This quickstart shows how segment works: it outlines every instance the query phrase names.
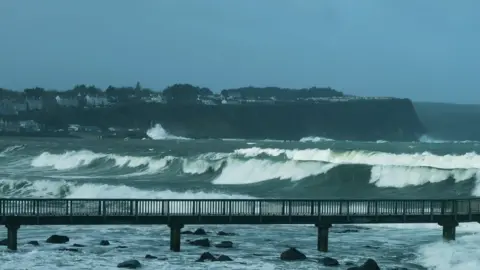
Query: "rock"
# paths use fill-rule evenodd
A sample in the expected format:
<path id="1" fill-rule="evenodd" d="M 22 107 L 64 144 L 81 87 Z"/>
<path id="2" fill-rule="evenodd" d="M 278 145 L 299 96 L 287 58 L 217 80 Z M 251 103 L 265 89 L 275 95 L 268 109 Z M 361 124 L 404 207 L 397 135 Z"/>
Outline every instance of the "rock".
<path id="1" fill-rule="evenodd" d="M 8 239 L 2 239 L 4 240 L 0 240 L 0 245 L 5 246 L 7 245 L 8 241 Z"/>
<path id="2" fill-rule="evenodd" d="M 34 246 L 39 246 L 39 242 L 35 240 L 31 241 L 30 240 L 27 244 Z"/>
<path id="3" fill-rule="evenodd" d="M 378 265 L 375 260 L 371 259 L 367 259 L 367 260 L 363 265 L 356 267 L 351 267 L 346 270 L 380 270 L 379 266 Z"/>
<path id="4" fill-rule="evenodd" d="M 207 235 L 206 231 L 202 228 L 199 228 L 192 233 L 195 235 Z"/>
<path id="5" fill-rule="evenodd" d="M 339 264 L 338 260 L 335 259 L 330 257 L 325 257 L 321 259 L 320 258 L 320 262 L 322 262 L 324 266 L 338 266 Z"/>
<path id="6" fill-rule="evenodd" d="M 158 257 L 148 254 L 145 256 L 145 259 L 158 259 Z"/>
<path id="7" fill-rule="evenodd" d="M 357 229 L 343 229 L 345 230 L 333 231 L 331 232 L 338 233 L 355 233 L 360 231 Z"/>
<path id="8" fill-rule="evenodd" d="M 76 247 L 85 247 L 85 245 L 80 244 L 76 244 L 76 243 L 71 246 Z"/>
<path id="9" fill-rule="evenodd" d="M 110 245 L 110 242 L 107 240 L 101 240 L 100 243 L 101 246 L 106 246 Z"/>
<path id="10" fill-rule="evenodd" d="M 63 244 L 69 242 L 69 237 L 61 235 L 51 235 L 46 241 L 47 243 L 58 244 Z"/>
<path id="11" fill-rule="evenodd" d="M 215 245 L 215 247 L 220 248 L 232 248 L 233 246 L 233 242 L 229 241 L 223 241 L 220 243 Z"/>
<path id="12" fill-rule="evenodd" d="M 217 261 L 234 261 L 228 256 L 224 255 L 220 255 L 216 260 Z"/>
<path id="13" fill-rule="evenodd" d="M 137 260 L 129 260 L 118 264 L 117 267 L 120 268 L 124 268 L 133 269 L 140 268 L 141 266 L 140 262 Z"/>
<path id="14" fill-rule="evenodd" d="M 216 234 L 219 236 L 234 236 L 237 234 L 233 233 L 229 233 L 222 231 L 221 231 Z"/>
<path id="15" fill-rule="evenodd" d="M 200 258 L 195 261 L 198 262 L 203 262 L 207 260 L 211 261 L 215 261 L 216 259 L 212 254 L 208 252 L 205 252 L 201 254 Z"/>
<path id="16" fill-rule="evenodd" d="M 118 249 L 124 249 L 129 247 L 122 245 L 115 247 Z"/>
<path id="17" fill-rule="evenodd" d="M 210 242 L 208 238 L 203 238 L 205 239 L 199 239 L 191 241 L 188 241 L 189 244 L 197 246 L 206 247 L 210 247 Z"/>
<path id="18" fill-rule="evenodd" d="M 193 234 L 193 232 L 188 230 L 186 231 L 182 231 L 181 234 L 189 235 Z"/>
<path id="19" fill-rule="evenodd" d="M 61 248 L 58 250 L 62 251 L 77 252 L 81 252 L 81 250 L 76 248 Z"/>
<path id="20" fill-rule="evenodd" d="M 369 246 L 371 245 L 366 245 L 363 247 L 373 249 L 379 249 L 379 247 Z"/>
<path id="21" fill-rule="evenodd" d="M 281 253 L 280 258 L 281 260 L 290 261 L 300 260 L 304 260 L 306 259 L 306 255 L 297 250 L 296 248 L 292 247 Z"/>

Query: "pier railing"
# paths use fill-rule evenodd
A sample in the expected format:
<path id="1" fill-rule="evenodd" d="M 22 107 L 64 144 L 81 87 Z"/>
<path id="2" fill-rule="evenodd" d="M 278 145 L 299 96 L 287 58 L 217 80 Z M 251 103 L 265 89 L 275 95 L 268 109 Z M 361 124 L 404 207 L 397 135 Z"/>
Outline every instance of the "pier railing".
<path id="1" fill-rule="evenodd" d="M 115 199 L 0 199 L 0 216 L 361 216 L 438 215 L 465 215 L 480 214 L 480 198 L 476 199 L 442 200 L 280 200 L 274 199 L 252 200 L 222 200 L 218 199 L 192 200 Z"/>

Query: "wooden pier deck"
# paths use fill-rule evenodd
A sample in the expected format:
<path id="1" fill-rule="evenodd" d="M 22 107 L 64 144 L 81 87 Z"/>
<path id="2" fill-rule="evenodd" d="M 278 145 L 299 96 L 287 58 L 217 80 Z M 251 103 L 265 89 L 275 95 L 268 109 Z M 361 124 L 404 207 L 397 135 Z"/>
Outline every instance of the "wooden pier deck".
<path id="1" fill-rule="evenodd" d="M 21 225 L 45 225 L 148 224 L 168 225 L 171 229 L 171 250 L 180 251 L 180 230 L 186 224 L 315 224 L 319 229 L 318 249 L 324 251 L 328 250 L 328 229 L 333 224 L 392 223 L 437 223 L 443 227 L 443 237 L 449 240 L 455 240 L 455 228 L 459 222 L 480 222 L 480 198 L 474 199 L 436 200 L 287 200 L 272 199 L 252 200 L 222 200 L 218 199 L 192 200 L 115 199 L 0 199 L 0 222 L 8 228 L 8 248 L 17 249 L 17 232 Z"/>

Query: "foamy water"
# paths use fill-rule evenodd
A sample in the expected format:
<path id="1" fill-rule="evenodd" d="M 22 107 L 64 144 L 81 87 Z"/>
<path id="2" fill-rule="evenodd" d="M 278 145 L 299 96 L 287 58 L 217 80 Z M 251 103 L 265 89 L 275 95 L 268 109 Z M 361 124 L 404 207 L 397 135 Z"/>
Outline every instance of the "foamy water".
<path id="1" fill-rule="evenodd" d="M 27 142 L 16 145 L 6 145 L 0 153 L 0 196 L 5 197 L 83 198 L 202 199 L 245 199 L 263 197 L 297 197 L 301 194 L 320 196 L 352 191 L 358 194 L 364 190 L 378 188 L 372 194 L 383 192 L 378 187 L 387 188 L 391 197 L 400 196 L 405 189 L 420 195 L 430 192 L 428 185 L 444 185 L 448 179 L 453 179 L 448 189 L 457 189 L 467 195 L 480 195 L 480 156 L 472 149 L 464 153 L 439 154 L 428 150 L 406 153 L 393 153 L 375 149 L 340 150 L 332 147 L 332 141 L 311 139 L 290 147 L 288 142 L 228 141 L 231 147 L 218 147 L 221 141 L 204 142 L 206 151 L 195 151 L 194 140 L 180 140 L 160 131 L 158 140 L 137 145 L 138 150 L 125 152 L 119 143 L 109 146 L 106 140 L 99 146 L 84 144 L 74 148 L 59 143 L 58 147 L 35 146 Z M 220 237 L 212 233 L 208 237 L 215 243 L 224 240 L 233 240 L 236 248 L 224 250 L 212 247 L 208 250 L 215 254 L 225 254 L 233 258 L 234 262 L 201 264 L 192 262 L 206 249 L 189 246 L 182 241 L 182 253 L 171 253 L 168 248 L 169 232 L 166 226 L 37 226 L 22 227 L 20 231 L 20 251 L 15 253 L 0 252 L 0 269 L 117 269 L 116 264 L 127 259 L 139 259 L 146 269 L 324 269 L 315 261 L 323 255 L 316 250 L 316 230 L 312 225 L 238 226 L 234 225 L 204 226 L 209 231 L 234 231 L 238 236 Z M 349 226 L 334 226 L 330 238 L 330 251 L 328 255 L 337 259 L 343 264 L 349 261 L 360 264 L 370 257 L 378 261 L 382 269 L 401 267 L 413 269 L 478 269 L 480 255 L 475 247 L 479 239 L 480 227 L 478 223 L 460 224 L 457 230 L 457 241 L 446 243 L 441 238 L 441 227 L 436 224 L 359 224 L 357 232 L 337 233 Z M 79 253 L 57 251 L 60 246 L 48 245 L 42 242 L 54 232 L 72 237 L 69 245 L 75 243 L 88 245 Z M 312 260 L 299 263 L 284 263 L 279 261 L 279 254 L 289 246 L 296 246 Z M 353 176 L 366 179 L 347 179 L 344 171 L 350 169 L 362 172 Z M 142 259 L 147 254 L 166 257 L 167 261 Z M 41 240 L 41 247 L 33 247 L 26 244 L 30 240 Z M 98 242 L 104 239 L 111 240 L 112 246 L 100 247 Z M 184 240 L 199 238 L 194 236 L 182 236 Z M 377 145 L 388 146 L 391 142 L 378 142 Z M 127 245 L 127 249 L 116 249 L 117 245 Z M 2 230 L 0 238 L 6 237 L 6 231 Z M 124 142 L 124 147 L 137 142 Z M 199 226 L 191 226 L 186 229 L 194 229 Z"/>

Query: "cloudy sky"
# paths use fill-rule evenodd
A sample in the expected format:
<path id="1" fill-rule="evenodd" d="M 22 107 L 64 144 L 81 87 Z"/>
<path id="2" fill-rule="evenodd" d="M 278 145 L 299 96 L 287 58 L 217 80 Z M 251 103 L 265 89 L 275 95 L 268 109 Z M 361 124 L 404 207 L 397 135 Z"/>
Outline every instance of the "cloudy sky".
<path id="1" fill-rule="evenodd" d="M 214 91 L 247 85 L 292 87 L 329 86 L 354 95 L 410 97 L 414 100 L 465 103 L 480 103 L 480 0 L 449 1 L 445 0 L 402 1 L 378 0 L 260 0 L 136 0 L 88 0 L 76 1 L 54 0 L 0 0 L 0 87 L 19 89 L 35 86 L 65 90 L 78 83 L 94 84 L 103 88 L 109 85 L 134 85 L 138 80 L 146 87 L 157 89 L 176 83 L 188 83 L 209 87 Z"/>

